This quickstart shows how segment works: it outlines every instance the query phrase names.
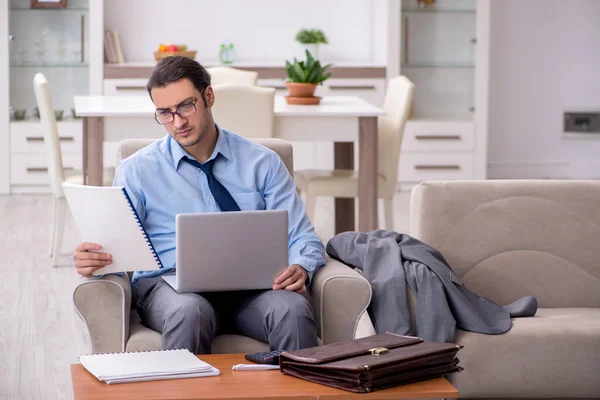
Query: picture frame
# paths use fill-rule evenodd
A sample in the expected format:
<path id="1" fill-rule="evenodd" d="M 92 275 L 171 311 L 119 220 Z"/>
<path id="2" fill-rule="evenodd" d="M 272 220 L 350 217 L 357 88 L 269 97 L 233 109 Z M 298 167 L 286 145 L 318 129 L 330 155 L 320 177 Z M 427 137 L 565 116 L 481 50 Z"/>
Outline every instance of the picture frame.
<path id="1" fill-rule="evenodd" d="M 30 7 L 30 8 L 34 9 L 47 8 L 67 8 L 67 0 L 31 0 Z"/>

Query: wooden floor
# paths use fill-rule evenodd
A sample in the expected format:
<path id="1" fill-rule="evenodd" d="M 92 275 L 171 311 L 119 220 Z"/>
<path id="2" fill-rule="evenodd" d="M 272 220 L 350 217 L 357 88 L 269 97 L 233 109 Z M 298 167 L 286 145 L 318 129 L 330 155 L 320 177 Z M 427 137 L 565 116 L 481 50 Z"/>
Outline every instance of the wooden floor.
<path id="1" fill-rule="evenodd" d="M 64 267 L 51 268 L 49 253 L 51 218 L 51 197 L 44 195 L 14 195 L 0 197 L 0 399 L 71 399 L 72 395 L 69 366 L 76 362 L 79 355 L 89 352 L 89 338 L 72 305 L 72 290 L 80 279 L 69 263 L 69 256 L 64 257 Z M 318 199 L 315 220 L 316 231 L 325 242 L 333 236 L 332 220 L 333 200 Z M 409 193 L 402 192 L 395 197 L 395 231 L 408 232 Z M 70 219 L 67 224 L 63 251 L 70 255 L 78 239 Z"/>

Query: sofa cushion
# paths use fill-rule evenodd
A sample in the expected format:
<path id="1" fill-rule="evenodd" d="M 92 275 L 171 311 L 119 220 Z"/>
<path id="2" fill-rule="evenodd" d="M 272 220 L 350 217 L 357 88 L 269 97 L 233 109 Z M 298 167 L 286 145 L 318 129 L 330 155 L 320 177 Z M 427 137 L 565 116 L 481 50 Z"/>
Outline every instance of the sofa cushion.
<path id="1" fill-rule="evenodd" d="M 220 335 L 215 338 L 212 343 L 211 350 L 213 354 L 227 354 L 260 352 L 269 350 L 268 344 L 246 336 L 231 334 L 224 335 Z"/>
<path id="2" fill-rule="evenodd" d="M 161 350 L 161 334 L 142 325 L 136 312 L 131 319 L 129 328 L 130 335 L 126 345 L 126 351 L 130 352 L 140 351 Z M 133 310 L 131 314 L 134 314 Z"/>
<path id="3" fill-rule="evenodd" d="M 549 398 L 559 397 L 572 398 L 598 397 L 600 393 L 600 308 L 540 308 L 535 318 L 513 318 L 513 326 L 507 333 L 500 335 L 486 335 L 458 330 L 455 341 L 465 346 L 457 354 L 464 371 L 450 376 L 450 380 L 458 389 L 461 398 L 475 397 L 480 398 L 508 398 L 512 397 Z"/>
<path id="4" fill-rule="evenodd" d="M 219 335 L 214 340 L 212 344 L 212 354 L 248 353 L 264 351 L 268 351 L 268 344 L 242 335 Z M 161 334 L 144 326 L 140 322 L 136 314 L 130 323 L 130 337 L 126 346 L 126 351 L 131 352 L 138 351 L 161 350 Z"/>
<path id="5" fill-rule="evenodd" d="M 410 231 L 412 235 L 439 250 L 456 273 L 471 290 L 504 306 L 522 296 L 531 295 L 537 298 L 539 306 L 545 308 L 568 307 L 600 307 L 600 210 L 597 203 L 600 196 L 600 181 L 510 180 L 489 180 L 485 181 L 425 182 L 412 189 Z"/>

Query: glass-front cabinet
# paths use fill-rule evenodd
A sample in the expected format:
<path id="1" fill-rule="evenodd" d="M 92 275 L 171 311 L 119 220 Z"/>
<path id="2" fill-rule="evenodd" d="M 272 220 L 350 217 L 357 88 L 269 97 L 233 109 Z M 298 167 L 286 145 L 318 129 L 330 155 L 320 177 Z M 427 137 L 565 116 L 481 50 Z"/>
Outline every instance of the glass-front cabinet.
<path id="1" fill-rule="evenodd" d="M 33 88 L 33 78 L 37 72 L 45 75 L 49 83 L 60 137 L 63 156 L 64 169 L 82 169 L 82 120 L 75 115 L 73 96 L 89 94 L 89 69 L 90 0 L 5 0 L 0 2 L 7 9 L 8 21 L 8 69 L 9 81 L 8 96 L 9 122 L 8 137 L 9 151 L 8 176 L 11 193 L 28 192 L 46 192 L 50 191 L 48 173 L 48 158 Z"/>
<path id="2" fill-rule="evenodd" d="M 410 118 L 405 128 L 398 173 L 400 182 L 410 186 L 426 180 L 458 180 L 485 179 L 487 174 L 487 105 L 489 58 L 489 22 L 490 0 L 401 0 L 399 31 L 400 38 L 399 45 L 400 73 L 410 79 L 415 86 Z"/>
<path id="3" fill-rule="evenodd" d="M 32 8 L 32 0 L 9 0 L 9 45 L 10 105 L 15 109 L 11 117 L 11 121 L 28 120 L 35 120 L 37 116 L 35 99 L 32 84 L 33 77 L 38 72 L 43 73 L 48 79 L 52 93 L 55 110 L 58 120 L 72 119 L 73 95 L 87 94 L 88 88 L 87 24 L 89 23 L 89 13 L 88 0 L 68 0 L 65 8 Z M 60 3 L 57 1 L 49 1 L 50 5 Z M 39 4 L 45 4 L 40 0 Z"/>
<path id="4" fill-rule="evenodd" d="M 402 35 L 401 72 L 415 83 L 414 114 L 415 118 L 448 118 L 471 119 L 475 104 L 474 92 L 475 76 L 476 24 L 476 0 L 439 0 L 433 1 L 403 0 L 402 5 Z"/>

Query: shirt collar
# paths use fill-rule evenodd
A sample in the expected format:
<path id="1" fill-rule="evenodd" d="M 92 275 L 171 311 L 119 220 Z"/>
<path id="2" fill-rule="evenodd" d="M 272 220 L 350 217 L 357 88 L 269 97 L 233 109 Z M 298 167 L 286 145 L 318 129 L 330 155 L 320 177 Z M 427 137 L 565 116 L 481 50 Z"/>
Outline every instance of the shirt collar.
<path id="1" fill-rule="evenodd" d="M 226 131 L 222 130 L 219 126 L 215 124 L 217 130 L 218 136 L 217 142 L 215 148 L 212 153 L 208 160 L 211 160 L 216 158 L 219 153 L 228 160 L 233 160 L 229 144 L 228 136 Z M 188 152 L 184 149 L 171 137 L 169 137 L 170 141 L 170 148 L 173 160 L 173 167 L 177 170 L 183 157 L 194 159 Z"/>

